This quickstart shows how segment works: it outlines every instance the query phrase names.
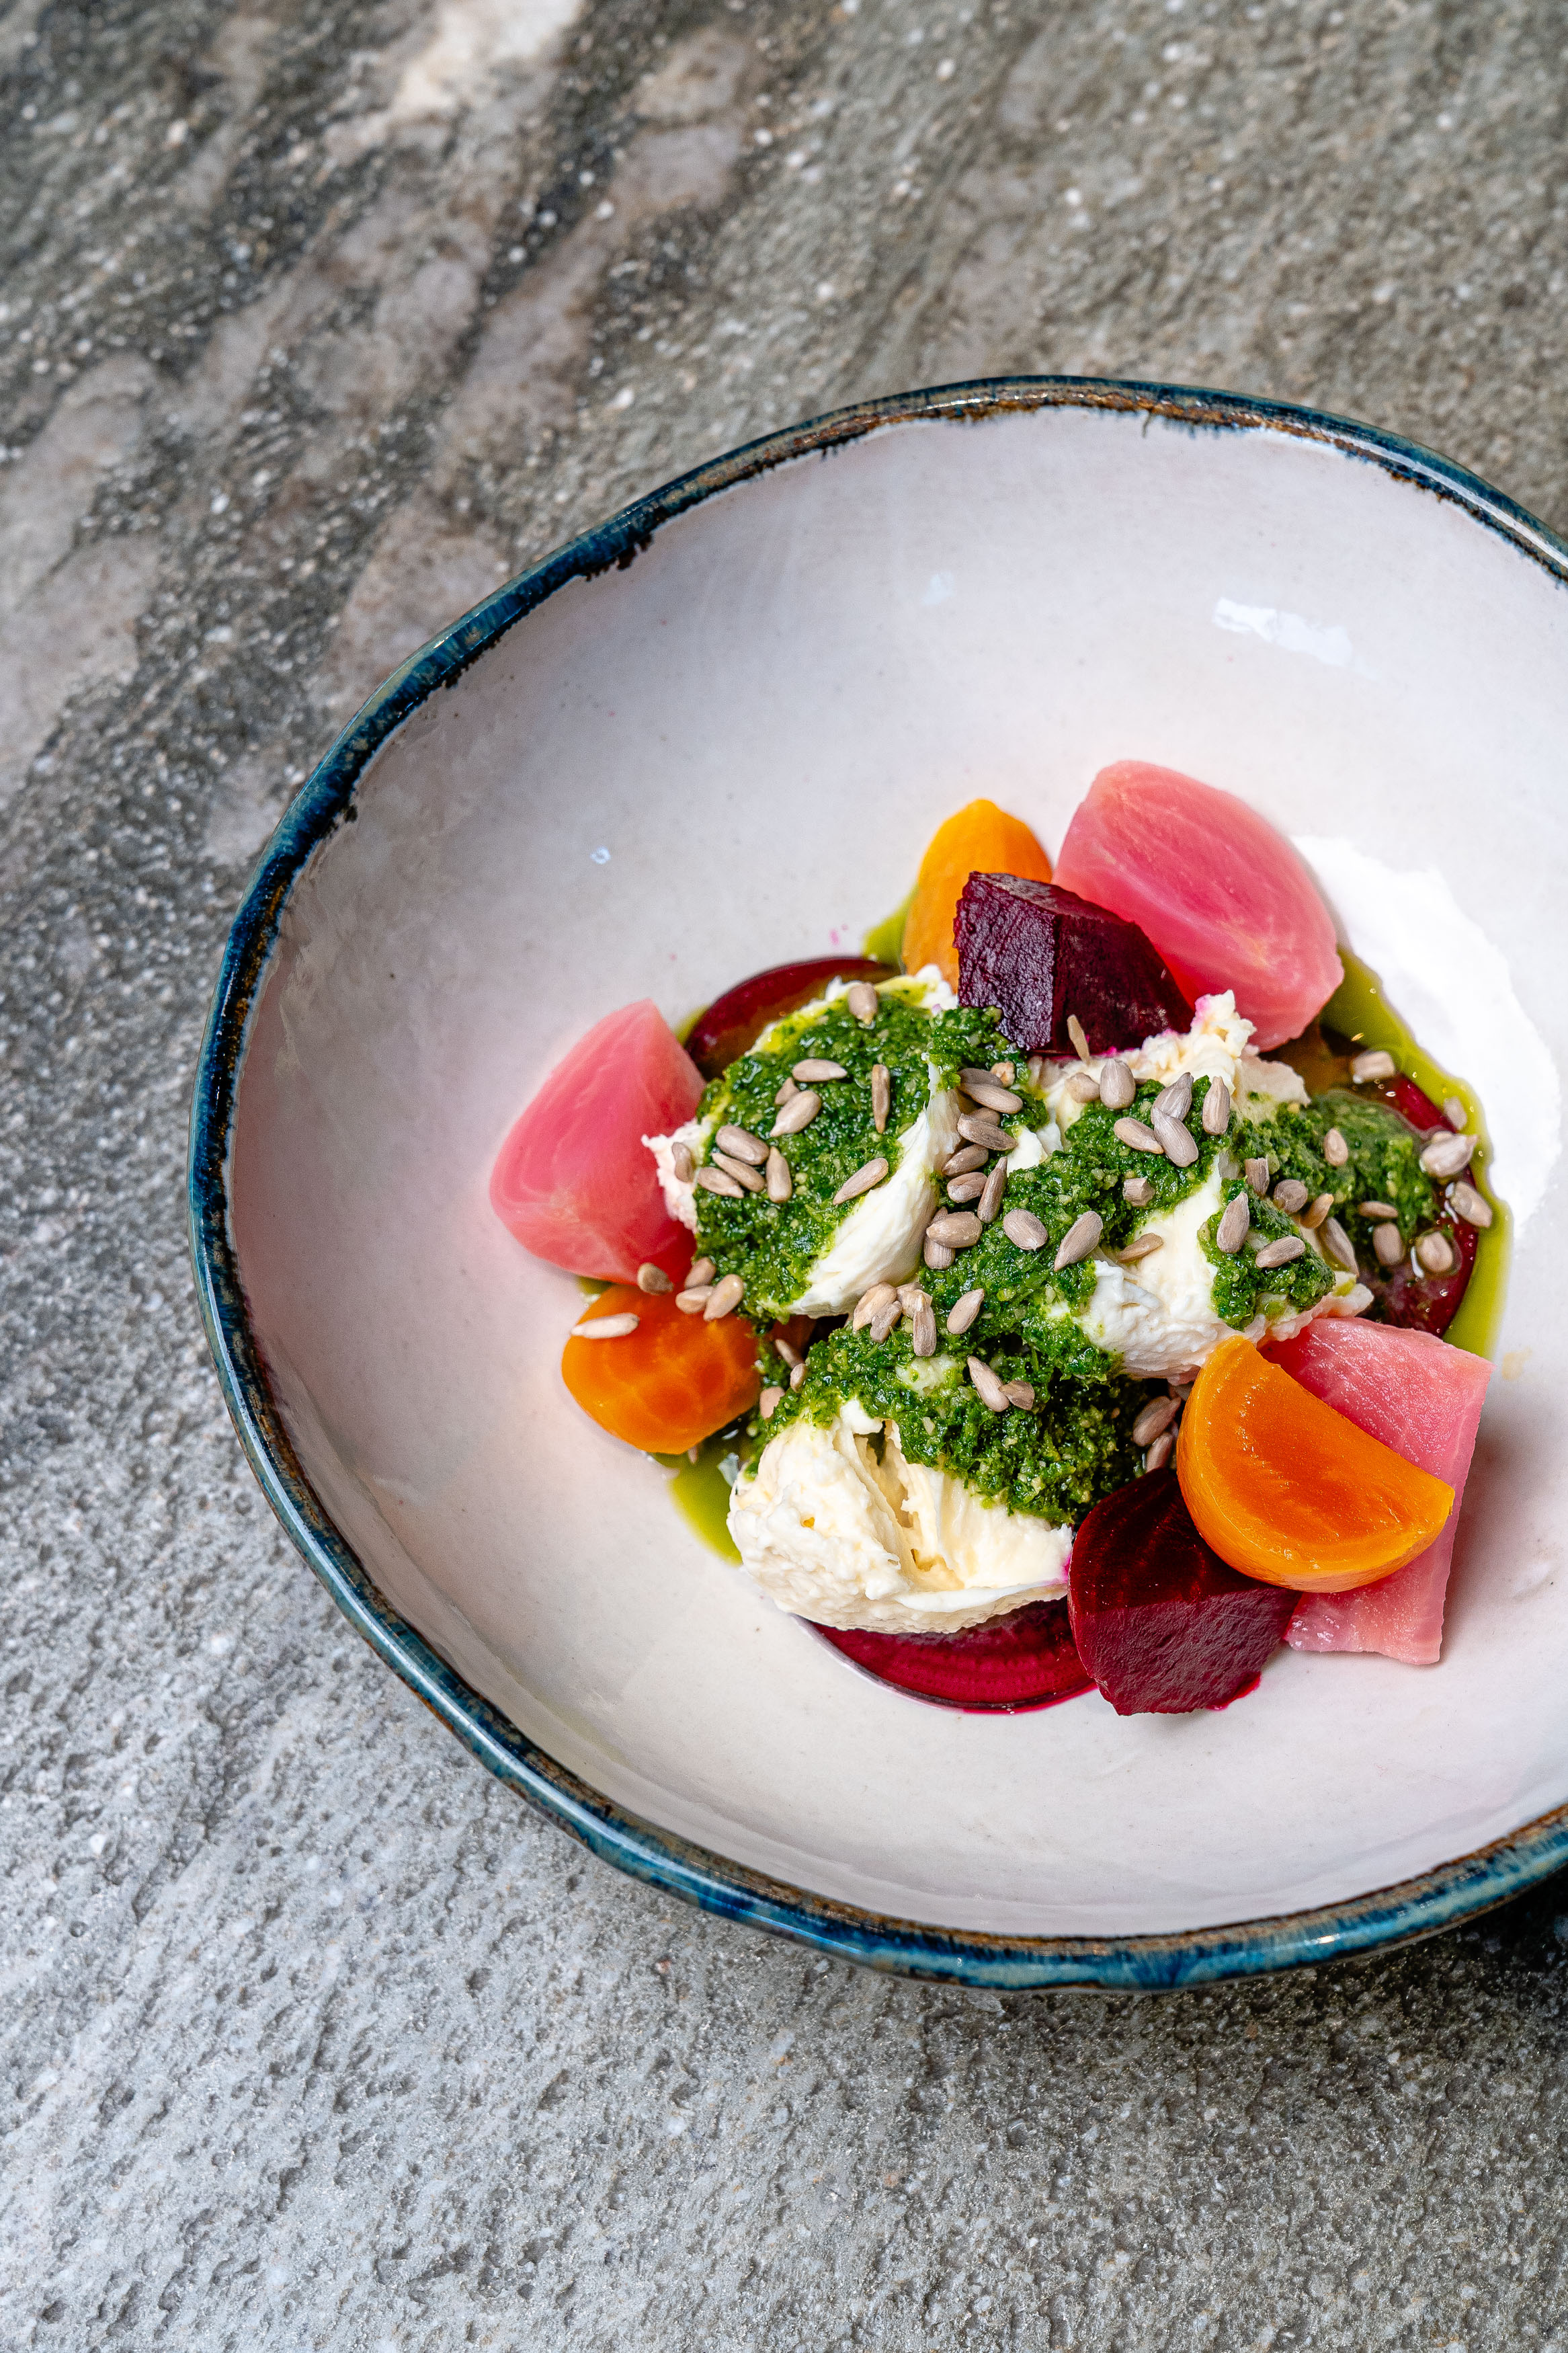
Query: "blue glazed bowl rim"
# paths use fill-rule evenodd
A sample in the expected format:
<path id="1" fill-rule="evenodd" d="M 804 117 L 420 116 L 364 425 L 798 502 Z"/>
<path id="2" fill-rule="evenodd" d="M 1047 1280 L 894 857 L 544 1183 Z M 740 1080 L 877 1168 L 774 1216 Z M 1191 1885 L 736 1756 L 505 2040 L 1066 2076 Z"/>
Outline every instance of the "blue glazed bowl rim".
<path id="1" fill-rule="evenodd" d="M 1323 445 L 1456 506 L 1568 586 L 1568 543 L 1472 473 L 1395 435 L 1294 405 L 1196 387 L 1048 375 L 980 380 L 857 404 L 752 442 L 681 476 L 567 543 L 498 589 L 404 662 L 350 723 L 289 806 L 252 879 L 226 943 L 199 1059 L 187 1169 L 190 1232 L 201 1311 L 226 1404 L 258 1482 L 284 1528 L 351 1623 L 405 1683 L 489 1770 L 606 1862 L 717 1915 L 797 1940 L 828 1956 L 914 1977 L 1007 1991 L 1067 1985 L 1121 1990 L 1173 1989 L 1364 1953 L 1445 1930 L 1526 1890 L 1568 1862 L 1568 1803 L 1482 1848 L 1383 1890 L 1293 1914 L 1162 1935 L 1041 1937 L 945 1930 L 805 1892 L 712 1853 L 628 1812 L 550 1757 L 462 1679 L 384 1599 L 305 1475 L 278 1409 L 249 1323 L 228 1222 L 228 1159 L 247 1029 L 290 890 L 313 851 L 353 813 L 354 786 L 374 752 L 416 707 L 563 586 L 633 562 L 662 524 L 730 487 L 801 456 L 826 453 L 873 432 L 909 422 L 964 422 L 1061 407 L 1140 414 L 1198 432 L 1276 431 Z"/>

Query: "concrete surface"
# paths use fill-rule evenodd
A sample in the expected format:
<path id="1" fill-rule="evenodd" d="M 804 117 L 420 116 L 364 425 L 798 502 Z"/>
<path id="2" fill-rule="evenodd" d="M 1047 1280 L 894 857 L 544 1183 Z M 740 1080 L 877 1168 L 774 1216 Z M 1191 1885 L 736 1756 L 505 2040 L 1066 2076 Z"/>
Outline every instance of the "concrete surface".
<path id="1" fill-rule="evenodd" d="M 279 1536 L 237 1452 L 205 1365 L 184 1252 L 180 1183 L 190 1070 L 226 923 L 275 813 L 358 699 L 405 650 L 519 562 L 707 453 L 849 396 L 1005 367 L 1165 375 L 1312 399 L 1426 439 L 1566 525 L 1563 13 L 1552 0 L 1356 0 L 1356 5 L 757 0 L 269 0 L 264 14 L 188 0 L 14 0 L 0 19 L 0 1545 L 4 1545 L 5 2168 L 0 2340 L 5 2348 L 1531 2348 L 1568 2345 L 1563 2175 L 1566 1894 L 1558 1889 L 1409 1955 L 1181 2000 L 977 1999 L 872 1979 L 706 1922 L 594 1865 L 487 1778 L 353 1639 Z"/>

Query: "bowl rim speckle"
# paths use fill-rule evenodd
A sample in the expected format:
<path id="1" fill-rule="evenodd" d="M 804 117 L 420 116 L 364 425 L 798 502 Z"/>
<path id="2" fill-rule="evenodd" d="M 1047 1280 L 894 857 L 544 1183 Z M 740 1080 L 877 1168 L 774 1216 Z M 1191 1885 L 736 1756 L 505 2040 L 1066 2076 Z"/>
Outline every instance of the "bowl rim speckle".
<path id="1" fill-rule="evenodd" d="M 284 1529 L 353 1625 L 387 1664 L 487 1767 L 607 1862 L 716 1914 L 889 1972 L 1006 1991 L 1073 1985 L 1127 1990 L 1170 1989 L 1309 1964 L 1405 1943 L 1451 1927 L 1526 1890 L 1568 1862 L 1568 1803 L 1546 1812 L 1503 1838 L 1385 1889 L 1305 1911 L 1163 1935 L 1047 1937 L 945 1930 L 807 1893 L 709 1852 L 626 1810 L 552 1759 L 464 1681 L 384 1599 L 308 1479 L 278 1410 L 249 1324 L 228 1221 L 230 1146 L 247 1029 L 289 892 L 310 857 L 339 825 L 354 820 L 354 786 L 374 752 L 417 706 L 563 586 L 633 562 L 663 523 L 730 487 L 785 462 L 907 422 L 963 422 L 1053 408 L 1086 408 L 1156 417 L 1196 431 L 1277 431 L 1326 446 L 1458 507 L 1568 586 L 1568 543 L 1472 473 L 1396 435 L 1291 404 L 1180 385 L 1066 376 L 987 378 L 857 404 L 749 443 L 681 476 L 570 542 L 499 588 L 407 659 L 357 712 L 289 804 L 256 870 L 229 934 L 201 1049 L 193 1104 L 188 1169 L 188 1214 L 199 1303 L 226 1402 L 258 1480 Z"/>

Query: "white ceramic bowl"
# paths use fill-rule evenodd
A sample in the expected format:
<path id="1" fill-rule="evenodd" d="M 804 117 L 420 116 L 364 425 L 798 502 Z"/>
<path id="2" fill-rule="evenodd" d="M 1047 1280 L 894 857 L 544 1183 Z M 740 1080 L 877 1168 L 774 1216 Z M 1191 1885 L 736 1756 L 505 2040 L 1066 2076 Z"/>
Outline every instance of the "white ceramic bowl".
<path id="1" fill-rule="evenodd" d="M 235 928 L 201 1068 L 191 1174 L 195 1246 L 215 1352 L 261 1482 L 304 1552 L 372 1641 L 489 1763 L 612 1859 L 718 1908 L 887 1966 L 989 1983 L 1170 1983 L 1410 1936 L 1498 1899 L 1568 1858 L 1568 1460 L 1557 1075 L 1566 1045 L 1562 914 L 1568 650 L 1565 550 L 1484 485 L 1404 443 L 1302 411 L 1158 387 L 1032 379 L 961 387 L 850 411 L 742 451 L 659 493 L 495 595 L 412 660 L 367 705 L 286 816 Z M 1095 1694 L 1042 1714 L 980 1718 L 924 1705 L 868 1682 L 687 1532 L 657 1467 L 600 1434 L 564 1394 L 557 1360 L 580 1297 L 571 1279 L 525 1256 L 489 1210 L 486 1181 L 501 1137 L 548 1068 L 604 1012 L 648 994 L 677 1019 L 759 966 L 847 949 L 900 900 L 934 824 L 979 793 L 1025 815 L 1051 848 L 1094 771 L 1121 756 L 1150 757 L 1239 793 L 1308 849 L 1347 933 L 1431 1050 L 1480 1088 L 1519 1230 L 1510 1303 L 1461 1531 L 1442 1667 L 1282 1653 L 1244 1705 L 1187 1718 L 1118 1718 Z"/>

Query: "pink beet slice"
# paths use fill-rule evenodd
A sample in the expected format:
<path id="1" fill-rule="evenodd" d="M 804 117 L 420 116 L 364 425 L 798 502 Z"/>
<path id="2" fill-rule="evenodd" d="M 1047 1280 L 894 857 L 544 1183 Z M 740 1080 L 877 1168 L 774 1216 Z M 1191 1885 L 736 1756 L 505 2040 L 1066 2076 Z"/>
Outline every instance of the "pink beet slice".
<path id="1" fill-rule="evenodd" d="M 1309 870 L 1288 841 L 1240 798 L 1171 770 L 1130 760 L 1100 771 L 1070 822 L 1055 871 L 1058 883 L 1140 925 L 1190 997 L 1234 988 L 1238 1010 L 1255 1024 L 1254 1046 L 1261 1052 L 1301 1033 L 1343 979 L 1331 919 Z"/>
<path id="2" fill-rule="evenodd" d="M 1165 965 L 1137 925 L 1057 885 L 1003 874 L 971 873 L 958 902 L 954 928 L 960 964 L 960 1002 L 968 1007 L 996 1007 L 1007 1039 L 1023 1052 L 1069 1055 L 1075 1050 L 1066 1027 L 1068 1015 L 1078 1015 L 1095 1053 L 1135 1044 L 1167 1029 L 1187 1029 L 1193 1012 Z"/>
<path id="3" fill-rule="evenodd" d="M 822 995 L 832 978 L 883 980 L 894 977 L 894 968 L 871 958 L 851 956 L 809 960 L 770 968 L 735 985 L 708 1007 L 692 1026 L 686 1041 L 687 1050 L 704 1078 L 714 1079 L 750 1048 L 767 1027 Z"/>
<path id="4" fill-rule="evenodd" d="M 665 1209 L 654 1163 L 642 1137 L 667 1132 L 690 1119 L 702 1092 L 701 1076 L 653 1002 L 645 999 L 605 1017 L 586 1034 L 550 1075 L 511 1128 L 495 1162 L 490 1182 L 491 1205 L 516 1239 L 533 1254 L 574 1272 L 632 1282 L 641 1262 L 652 1261 L 678 1279 L 690 1263 L 691 1238 Z"/>
<path id="5" fill-rule="evenodd" d="M 1093 1687 L 1078 1655 L 1064 1599 L 1035 1602 L 955 1635 L 900 1635 L 816 1626 L 813 1630 L 869 1674 L 915 1697 L 970 1713 L 1018 1713 L 1050 1707 Z"/>
<path id="6" fill-rule="evenodd" d="M 1077 1533 L 1069 1567 L 1068 1603 L 1073 1634 L 1084 1665 L 1119 1714 L 1176 1713 L 1221 1708 L 1256 1687 L 1263 1665 L 1283 1637 L 1298 1598 L 1289 1590 L 1241 1576 L 1222 1562 L 1200 1536 L 1186 1509 L 1174 1472 L 1163 1470 L 1145 1475 L 1096 1504 Z"/>
<path id="7" fill-rule="evenodd" d="M 1484 1360 L 1423 1332 L 1357 1320 L 1323 1319 L 1268 1354 L 1295 1378 L 1351 1420 L 1414 1463 L 1448 1482 L 1456 1491 L 1453 1512 L 1436 1543 L 1404 1568 L 1377 1583 L 1351 1592 L 1302 1597 L 1285 1639 L 1299 1651 L 1373 1651 L 1414 1664 L 1435 1664 L 1439 1658 L 1446 1593 L 1460 1504 L 1491 1366 Z"/>

